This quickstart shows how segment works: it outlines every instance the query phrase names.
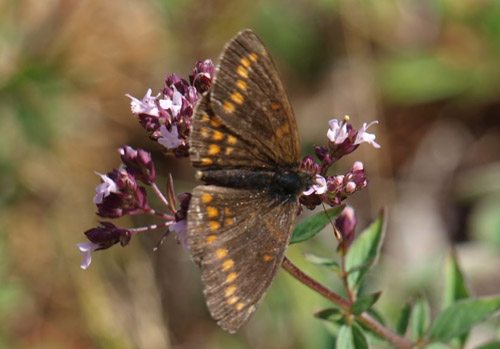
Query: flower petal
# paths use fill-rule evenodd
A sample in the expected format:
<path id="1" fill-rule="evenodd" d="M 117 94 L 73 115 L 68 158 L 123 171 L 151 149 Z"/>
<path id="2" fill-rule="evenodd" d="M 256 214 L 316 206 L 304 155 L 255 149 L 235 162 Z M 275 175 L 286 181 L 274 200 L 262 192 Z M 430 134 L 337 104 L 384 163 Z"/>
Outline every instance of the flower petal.
<path id="1" fill-rule="evenodd" d="M 159 139 L 158 137 L 158 142 L 166 148 L 168 149 L 177 148 L 180 144 L 179 136 L 177 127 L 176 125 L 172 125 L 172 131 L 168 130 L 165 125 L 160 126 L 160 131 L 162 135 Z"/>
<path id="2" fill-rule="evenodd" d="M 83 243 L 78 243 L 77 246 L 79 248 L 79 252 L 83 255 L 83 259 L 81 264 L 80 267 L 85 270 L 91 263 L 91 253 L 96 250 L 100 246 L 91 242 L 85 242 Z"/>

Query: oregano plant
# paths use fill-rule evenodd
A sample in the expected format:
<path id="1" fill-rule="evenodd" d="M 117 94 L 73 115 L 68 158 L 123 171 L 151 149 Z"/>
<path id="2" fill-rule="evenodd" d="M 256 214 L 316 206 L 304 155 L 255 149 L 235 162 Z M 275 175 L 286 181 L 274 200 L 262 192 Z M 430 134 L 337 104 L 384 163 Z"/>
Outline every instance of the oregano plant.
<path id="1" fill-rule="evenodd" d="M 468 334 L 474 326 L 484 321 L 500 309 L 500 295 L 479 298 L 471 295 L 453 249 L 449 252 L 443 277 L 445 283 L 439 313 L 431 316 L 429 301 L 422 295 L 409 299 L 391 326 L 385 323 L 383 315 L 376 310 L 376 305 L 384 290 L 367 294 L 363 292 L 367 277 L 381 257 L 387 222 L 387 212 L 384 208 L 373 222 L 356 233 L 357 222 L 355 209 L 347 204 L 348 199 L 357 192 L 366 188 L 369 182 L 362 162 L 354 161 L 350 170 L 345 173 L 333 173 L 338 160 L 352 153 L 363 143 L 380 149 L 374 134 L 366 132 L 376 121 L 355 128 L 347 116 L 340 120 L 332 119 L 322 145 L 315 146 L 313 155 L 305 155 L 299 167 L 312 178 L 311 185 L 298 196 L 298 214 L 305 210 L 320 208 L 318 212 L 295 225 L 289 244 L 304 243 L 326 228 L 337 242 L 337 249 L 328 255 L 305 254 L 304 258 L 318 268 L 325 268 L 338 278 L 344 289 L 346 297 L 339 295 L 305 273 L 285 256 L 280 265 L 299 282 L 330 301 L 330 307 L 314 312 L 311 308 L 311 322 L 314 317 L 332 325 L 337 348 L 369 348 L 374 342 L 400 348 L 462 348 L 467 342 Z M 118 150 L 122 163 L 119 168 L 103 174 L 97 173 L 101 180 L 97 187 L 94 199 L 99 217 L 106 220 L 84 233 L 89 241 L 77 245 L 83 257 L 81 268 L 89 268 L 94 252 L 104 250 L 116 245 L 127 246 L 137 234 L 161 230 L 162 236 L 157 247 L 172 233 L 185 250 L 191 249 L 187 235 L 192 193 L 176 193 L 173 177 L 169 173 L 167 183 L 157 183 L 156 171 L 150 152 L 125 146 Z M 154 94 L 150 88 L 142 99 L 130 96 L 132 113 L 149 137 L 161 147 L 166 156 L 189 160 L 194 113 L 201 98 L 211 92 L 216 71 L 210 59 L 196 63 L 192 73 L 187 80 L 173 74 L 166 77 L 164 87 Z M 108 221 L 127 215 L 144 215 L 158 218 L 163 222 L 140 227 L 122 227 Z M 232 296 L 235 289 L 228 287 L 225 292 L 228 303 L 234 302 L 237 309 L 240 301 Z M 161 207 L 153 207 L 145 186 L 160 199 Z M 249 68 L 257 58 L 250 53 L 249 59 L 241 62 L 243 68 Z M 228 251 L 217 250 L 217 258 L 223 258 Z M 242 101 L 243 95 L 233 94 L 235 103 Z M 221 267 L 231 269 L 232 258 Z M 500 347 L 500 341 L 483 348 Z M 227 279 L 237 278 L 238 274 L 228 274 Z M 240 75 L 245 78 L 246 70 L 240 70 Z M 217 238 L 207 238 L 207 245 Z M 214 146 L 213 153 L 221 151 Z M 214 132 L 212 137 L 222 137 Z M 242 91 L 246 85 L 240 83 Z"/>

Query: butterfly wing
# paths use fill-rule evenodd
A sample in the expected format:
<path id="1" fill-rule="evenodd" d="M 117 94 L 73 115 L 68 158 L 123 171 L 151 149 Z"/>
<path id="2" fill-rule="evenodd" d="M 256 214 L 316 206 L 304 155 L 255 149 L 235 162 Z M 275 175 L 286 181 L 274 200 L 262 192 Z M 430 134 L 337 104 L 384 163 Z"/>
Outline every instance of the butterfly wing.
<path id="1" fill-rule="evenodd" d="M 205 296 L 210 313 L 223 329 L 234 332 L 245 322 L 254 311 L 273 280 L 282 262 L 290 237 L 297 209 L 297 200 L 270 199 L 270 194 L 264 191 L 233 189 L 216 186 L 197 186 L 194 191 L 191 201 L 188 223 L 188 241 L 194 260 L 200 265 L 205 286 Z"/>
<path id="2" fill-rule="evenodd" d="M 217 126 L 221 123 L 225 131 L 237 137 L 236 143 L 241 144 L 241 149 L 246 149 L 247 162 L 240 157 L 246 152 L 238 152 L 238 159 L 244 166 L 249 161 L 255 161 L 253 167 L 269 168 L 274 166 L 289 167 L 297 167 L 300 160 L 300 143 L 294 115 L 285 90 L 272 59 L 263 44 L 252 30 L 244 30 L 236 35 L 226 46 L 220 58 L 220 62 L 217 68 L 210 94 L 204 96 L 194 115 L 192 154 L 202 153 L 204 149 L 194 142 L 201 134 L 203 120 L 209 119 L 205 115 L 208 111 L 216 121 L 209 124 Z M 229 161 L 225 161 L 222 149 L 216 155 L 219 166 L 235 166 L 236 155 L 228 154 Z M 200 156 L 201 166 L 210 166 L 210 156 Z M 223 141 L 226 146 L 230 146 L 228 137 Z M 219 149 L 214 145 L 211 150 L 215 152 Z M 213 137 L 213 131 L 208 134 Z"/>
<path id="3" fill-rule="evenodd" d="M 192 125 L 190 143 L 190 158 L 194 167 L 204 170 L 227 168 L 270 168 L 273 163 L 272 159 L 267 153 L 261 152 L 257 146 L 244 139 L 239 135 L 245 130 L 240 130 L 238 134 L 227 127 L 220 117 L 216 116 L 210 104 L 211 94 L 207 93 L 201 97 L 196 106 L 192 120 Z"/>
<path id="4" fill-rule="evenodd" d="M 194 260 L 200 265 L 204 282 L 207 305 L 212 315 L 224 329 L 234 332 L 245 322 L 255 309 L 277 273 L 288 245 L 297 209 L 297 199 L 291 195 L 281 196 L 270 192 L 271 188 L 254 189 L 249 182 L 247 188 L 233 188 L 210 185 L 199 186 L 194 189 L 187 217 L 188 241 Z M 299 166 L 300 147 L 296 124 L 290 104 L 273 62 L 263 44 L 251 30 L 241 32 L 226 45 L 217 68 L 210 92 L 203 95 L 195 110 L 190 141 L 190 156 L 194 167 L 202 171 L 237 169 L 256 173 L 262 169 L 270 173 L 277 171 L 297 171 Z"/>

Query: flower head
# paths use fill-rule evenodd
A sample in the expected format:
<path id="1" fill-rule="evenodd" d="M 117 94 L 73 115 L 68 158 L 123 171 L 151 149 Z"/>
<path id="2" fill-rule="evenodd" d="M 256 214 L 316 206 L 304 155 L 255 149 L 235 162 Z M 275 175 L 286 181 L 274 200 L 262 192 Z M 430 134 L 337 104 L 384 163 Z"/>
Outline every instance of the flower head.
<path id="1" fill-rule="evenodd" d="M 175 74 L 168 75 L 165 79 L 165 85 L 161 93 L 153 97 L 150 88 L 144 98 L 140 100 L 134 97 L 127 95 L 131 100 L 131 108 L 133 113 L 139 120 L 142 126 L 150 133 L 150 137 L 162 145 L 166 154 L 179 158 L 189 156 L 188 145 L 188 139 L 191 128 L 191 119 L 195 105 L 202 93 L 210 89 L 214 71 L 214 67 L 210 59 L 197 63 L 190 78 L 190 83 Z"/>
<path id="2" fill-rule="evenodd" d="M 118 149 L 119 153 L 121 156 L 122 161 L 126 168 L 129 173 L 133 175 L 137 179 L 148 185 L 150 185 L 155 182 L 155 170 L 153 161 L 150 153 L 141 149 L 136 150 L 129 146 L 126 146 Z"/>
<path id="3" fill-rule="evenodd" d="M 200 93 L 202 93 L 210 89 L 212 83 L 212 79 L 214 75 L 215 67 L 210 59 L 206 59 L 205 61 L 198 61 L 194 69 L 193 70 L 193 74 L 189 76 L 190 82 Z"/>
<path id="4" fill-rule="evenodd" d="M 98 209 L 98 215 L 102 217 L 113 218 L 119 217 L 125 214 L 135 214 L 142 213 L 150 209 L 147 203 L 147 196 L 145 188 L 138 186 L 134 175 L 128 172 L 126 168 L 118 170 L 114 170 L 105 175 L 101 175 L 103 182 L 96 187 L 97 194 L 94 200 Z M 107 190 L 112 187 L 114 190 Z M 102 186 L 104 182 L 107 186 Z"/>
<path id="5" fill-rule="evenodd" d="M 342 202 L 357 191 L 366 187 L 367 183 L 362 162 L 356 161 L 350 171 L 343 175 L 326 176 L 316 175 L 315 178 L 315 183 L 308 190 L 304 191 L 302 196 L 299 198 L 299 202 L 311 210 L 322 203 L 328 204 L 333 207 L 342 204 Z"/>
<path id="6" fill-rule="evenodd" d="M 91 263 L 91 253 L 98 250 L 106 249 L 118 243 L 124 246 L 128 244 L 131 238 L 131 234 L 129 230 L 117 227 L 113 224 L 108 222 L 100 222 L 100 225 L 96 228 L 89 229 L 84 233 L 90 241 L 77 244 L 79 251 L 84 257 L 80 267 L 85 270 Z"/>

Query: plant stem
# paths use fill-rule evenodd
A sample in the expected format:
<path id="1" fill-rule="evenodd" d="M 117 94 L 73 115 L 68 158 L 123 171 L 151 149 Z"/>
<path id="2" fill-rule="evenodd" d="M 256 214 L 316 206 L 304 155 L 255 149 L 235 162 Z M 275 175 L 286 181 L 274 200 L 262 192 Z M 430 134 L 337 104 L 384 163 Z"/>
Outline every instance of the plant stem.
<path id="1" fill-rule="evenodd" d="M 344 251 L 341 256 L 341 270 L 342 274 L 341 278 L 343 282 L 344 287 L 347 293 L 349 300 L 352 304 L 356 299 L 355 294 L 354 294 L 349 286 L 348 281 L 348 274 L 346 270 L 346 255 Z"/>
<path id="2" fill-rule="evenodd" d="M 163 194 L 156 184 L 157 183 L 153 183 L 151 186 L 156 194 L 160 199 L 167 207 L 171 209 L 171 205 L 169 203 L 167 199 Z"/>
<path id="3" fill-rule="evenodd" d="M 302 283 L 315 291 L 324 297 L 328 299 L 349 313 L 352 302 L 346 300 L 319 283 L 303 272 L 288 259 L 285 257 L 282 264 L 282 268 L 284 269 L 295 278 Z M 399 348 L 411 349 L 413 345 L 411 342 L 389 329 L 385 327 L 369 314 L 365 312 L 355 317 L 357 320 L 362 323 L 372 331 L 394 345 Z"/>

